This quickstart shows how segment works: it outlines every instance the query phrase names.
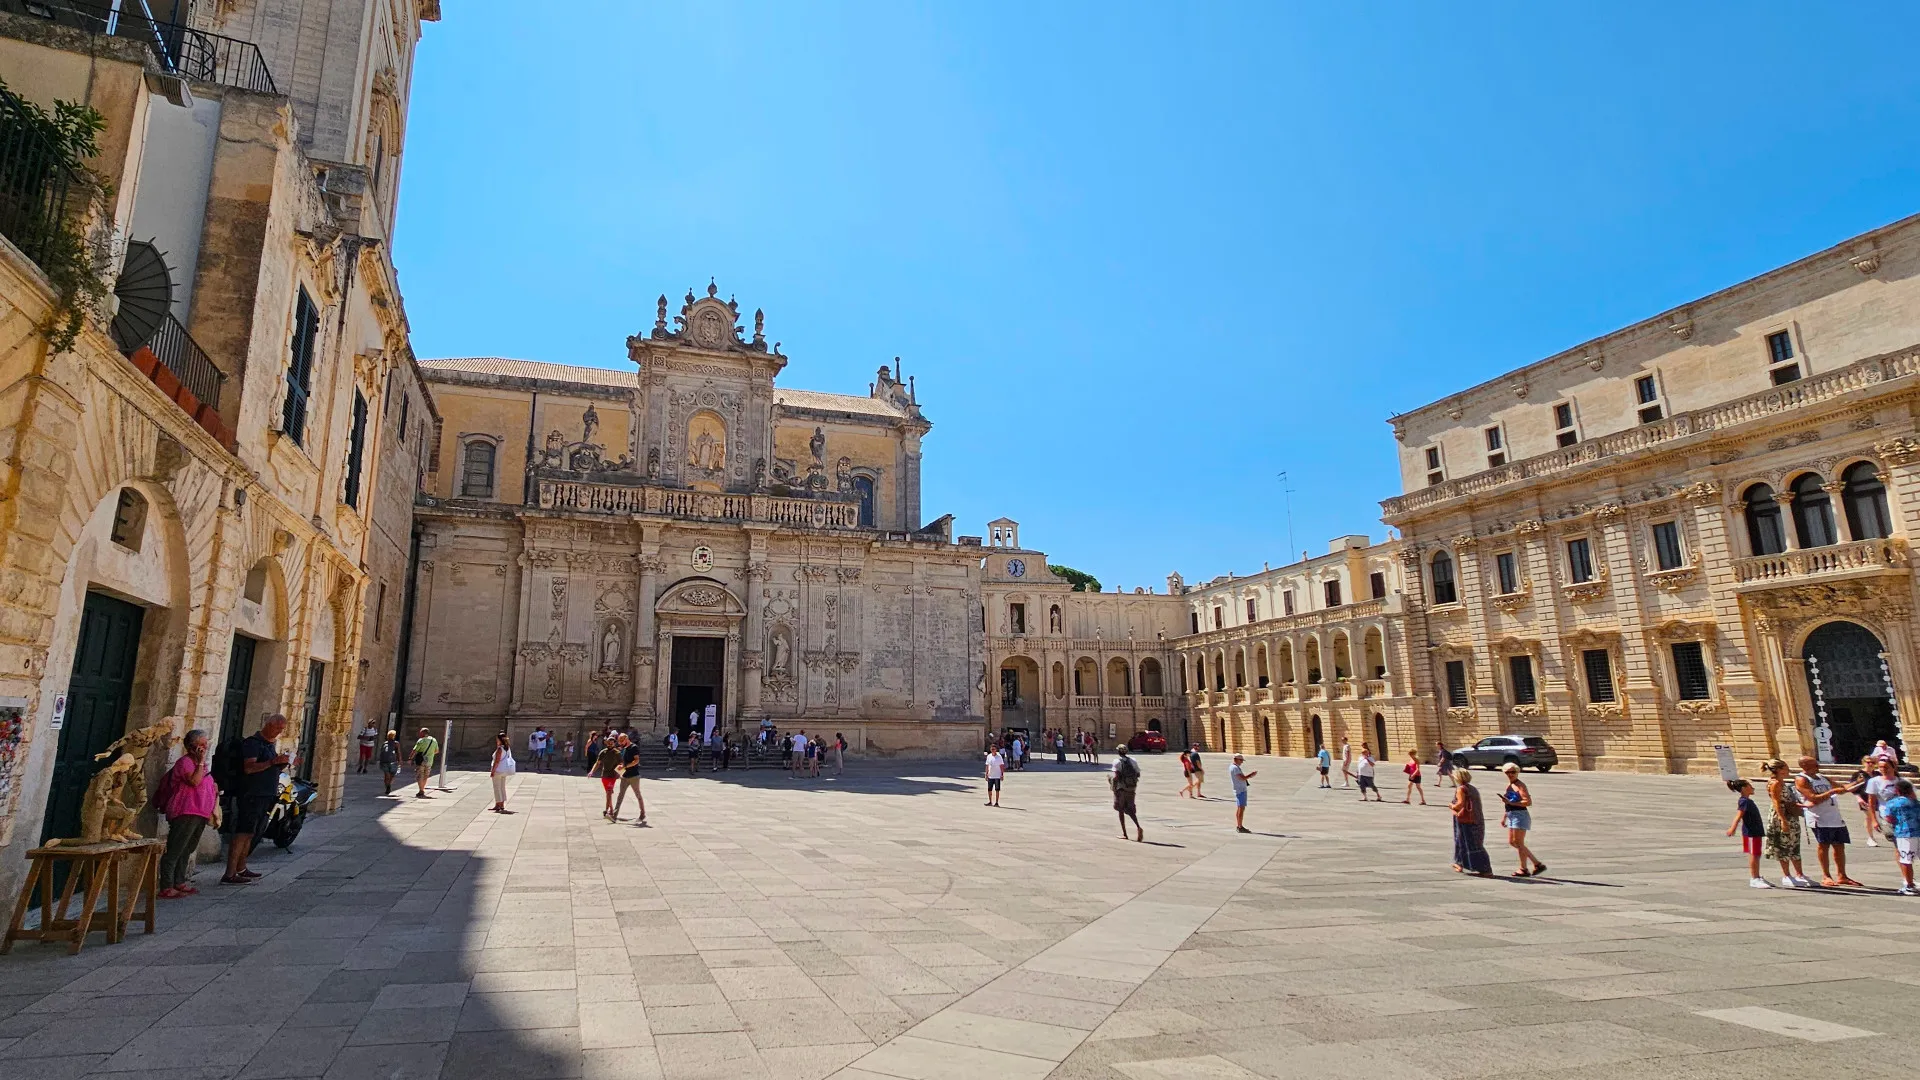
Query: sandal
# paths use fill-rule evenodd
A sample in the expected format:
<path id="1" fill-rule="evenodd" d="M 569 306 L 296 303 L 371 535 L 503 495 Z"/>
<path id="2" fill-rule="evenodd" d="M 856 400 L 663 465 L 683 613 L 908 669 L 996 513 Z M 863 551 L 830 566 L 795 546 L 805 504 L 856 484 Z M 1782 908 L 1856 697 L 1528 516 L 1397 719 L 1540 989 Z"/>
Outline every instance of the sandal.
<path id="1" fill-rule="evenodd" d="M 253 883 L 251 879 L 228 875 L 219 879 L 222 884 L 235 885 L 250 885 Z"/>
<path id="2" fill-rule="evenodd" d="M 1536 862 L 1536 864 L 1532 873 L 1532 876 L 1541 876 L 1546 872 L 1547 868 L 1545 864 Z"/>
<path id="3" fill-rule="evenodd" d="M 183 895 L 176 889 L 172 887 L 169 887 L 158 890 L 157 897 L 161 899 L 175 899 L 179 898 Z"/>

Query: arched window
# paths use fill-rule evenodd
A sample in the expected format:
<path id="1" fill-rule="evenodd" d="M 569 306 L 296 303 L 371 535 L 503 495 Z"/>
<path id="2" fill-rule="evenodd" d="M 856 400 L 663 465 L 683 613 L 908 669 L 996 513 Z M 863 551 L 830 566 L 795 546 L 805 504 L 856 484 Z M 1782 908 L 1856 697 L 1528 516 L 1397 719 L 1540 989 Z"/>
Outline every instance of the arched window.
<path id="1" fill-rule="evenodd" d="M 1822 486 L 1821 477 L 1808 472 L 1795 479 L 1791 487 L 1793 495 L 1792 514 L 1799 543 L 1803 549 L 1831 545 L 1837 542 L 1831 499 Z"/>
<path id="2" fill-rule="evenodd" d="M 1859 462 L 1847 469 L 1842 476 L 1844 486 L 1843 499 L 1852 540 L 1887 538 L 1892 532 L 1886 497 L 1885 485 L 1879 477 L 1877 467 L 1872 462 Z"/>
<path id="3" fill-rule="evenodd" d="M 1745 510 L 1751 554 L 1755 556 L 1779 554 L 1786 549 L 1785 535 L 1780 507 L 1769 484 L 1760 483 L 1749 487 L 1744 495 Z"/>
<path id="4" fill-rule="evenodd" d="M 1457 590 L 1455 585 L 1453 561 L 1447 553 L 1443 551 L 1435 554 L 1431 562 L 1431 574 L 1435 604 L 1450 604 L 1457 602 Z"/>
<path id="5" fill-rule="evenodd" d="M 856 476 L 853 481 L 853 489 L 859 500 L 859 512 L 858 523 L 861 528 L 875 528 L 875 493 L 873 479 L 863 476 Z"/>
<path id="6" fill-rule="evenodd" d="M 492 498 L 494 494 L 494 478 L 496 449 L 492 442 L 482 439 L 475 439 L 468 442 L 464 450 L 461 490 L 462 497 L 472 498 Z"/>

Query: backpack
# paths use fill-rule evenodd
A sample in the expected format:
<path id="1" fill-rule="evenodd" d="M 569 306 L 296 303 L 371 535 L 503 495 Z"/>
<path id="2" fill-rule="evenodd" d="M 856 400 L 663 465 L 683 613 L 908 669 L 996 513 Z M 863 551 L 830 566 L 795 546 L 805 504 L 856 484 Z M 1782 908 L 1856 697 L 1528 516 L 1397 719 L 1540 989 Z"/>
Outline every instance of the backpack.
<path id="1" fill-rule="evenodd" d="M 150 803 L 163 818 L 168 816 L 171 805 L 179 790 L 177 767 L 177 761 L 168 766 Z"/>
<path id="2" fill-rule="evenodd" d="M 209 774 L 221 792 L 229 795 L 236 794 L 243 781 L 241 738 L 235 736 L 228 739 L 216 749 Z"/>
<path id="3" fill-rule="evenodd" d="M 1122 759 L 1114 774 L 1116 788 L 1127 789 L 1134 787 L 1137 783 L 1140 775 L 1139 768 L 1130 756 Z"/>

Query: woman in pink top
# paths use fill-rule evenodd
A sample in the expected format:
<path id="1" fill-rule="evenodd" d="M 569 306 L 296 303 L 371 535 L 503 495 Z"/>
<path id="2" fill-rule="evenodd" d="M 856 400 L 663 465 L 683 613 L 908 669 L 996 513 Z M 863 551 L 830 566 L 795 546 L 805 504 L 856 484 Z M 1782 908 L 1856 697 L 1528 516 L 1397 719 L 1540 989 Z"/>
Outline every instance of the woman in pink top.
<path id="1" fill-rule="evenodd" d="M 196 729 L 188 732 L 184 740 L 184 753 L 169 770 L 162 782 L 156 804 L 169 823 L 167 845 L 159 867 L 159 897 L 170 899 L 196 893 L 197 889 L 188 883 L 196 851 L 204 830 L 214 817 L 218 794 L 217 786 L 208 775 L 208 737 L 203 730 Z"/>

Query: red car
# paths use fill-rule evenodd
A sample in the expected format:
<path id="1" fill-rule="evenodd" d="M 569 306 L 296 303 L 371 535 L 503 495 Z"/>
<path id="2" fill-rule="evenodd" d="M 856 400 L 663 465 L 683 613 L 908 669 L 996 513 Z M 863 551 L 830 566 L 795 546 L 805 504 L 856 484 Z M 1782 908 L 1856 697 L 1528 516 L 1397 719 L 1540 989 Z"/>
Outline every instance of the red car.
<path id="1" fill-rule="evenodd" d="M 1135 752 L 1145 752 L 1164 753 L 1167 749 L 1167 740 L 1162 732 L 1153 730 L 1143 730 L 1135 733 L 1128 741 L 1127 745 L 1129 750 Z"/>

